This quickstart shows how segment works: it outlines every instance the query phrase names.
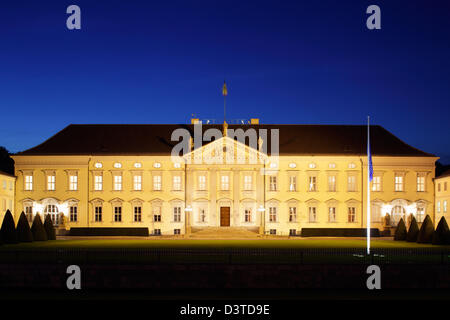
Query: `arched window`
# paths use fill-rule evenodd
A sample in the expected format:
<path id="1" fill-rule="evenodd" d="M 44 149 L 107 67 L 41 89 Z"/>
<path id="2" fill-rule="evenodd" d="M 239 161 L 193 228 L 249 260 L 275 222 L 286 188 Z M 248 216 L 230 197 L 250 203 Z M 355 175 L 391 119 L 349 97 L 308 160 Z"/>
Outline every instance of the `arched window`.
<path id="1" fill-rule="evenodd" d="M 60 220 L 59 211 L 57 206 L 53 204 L 48 204 L 45 208 L 44 212 L 45 214 L 49 214 L 51 219 L 54 226 L 58 226 L 60 224 Z"/>
<path id="2" fill-rule="evenodd" d="M 405 214 L 406 212 L 404 207 L 400 205 L 397 205 L 392 208 L 391 217 L 392 215 L 391 224 L 392 226 L 396 226 L 402 217 L 405 223 L 406 223 L 405 218 Z"/>

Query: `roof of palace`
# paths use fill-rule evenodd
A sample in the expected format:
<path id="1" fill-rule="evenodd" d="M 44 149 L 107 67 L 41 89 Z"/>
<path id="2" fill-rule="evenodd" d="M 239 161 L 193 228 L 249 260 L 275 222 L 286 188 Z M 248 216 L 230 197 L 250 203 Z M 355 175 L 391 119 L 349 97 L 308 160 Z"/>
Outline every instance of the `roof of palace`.
<path id="1" fill-rule="evenodd" d="M 180 141 L 171 141 L 172 131 L 181 128 L 187 129 L 194 137 L 194 125 L 182 124 L 71 124 L 39 145 L 19 153 L 17 155 L 170 155 L 172 148 Z M 252 125 L 229 125 L 227 130 L 242 128 L 244 131 L 253 127 L 258 133 L 260 129 L 267 129 L 267 150 L 269 155 L 271 148 L 271 129 L 279 129 L 279 155 L 365 155 L 367 148 L 367 127 L 363 125 L 309 125 L 287 124 L 264 124 Z M 409 156 L 434 157 L 434 155 L 419 150 L 407 144 L 382 127 L 373 124 L 370 128 L 371 146 L 372 154 L 378 156 Z M 222 125 L 217 124 L 207 125 L 202 125 L 203 133 L 206 129 L 213 128 L 222 130 Z"/>
<path id="2" fill-rule="evenodd" d="M 448 177 L 450 176 L 450 169 L 448 169 L 442 173 L 438 176 L 435 178 L 438 179 Z"/>

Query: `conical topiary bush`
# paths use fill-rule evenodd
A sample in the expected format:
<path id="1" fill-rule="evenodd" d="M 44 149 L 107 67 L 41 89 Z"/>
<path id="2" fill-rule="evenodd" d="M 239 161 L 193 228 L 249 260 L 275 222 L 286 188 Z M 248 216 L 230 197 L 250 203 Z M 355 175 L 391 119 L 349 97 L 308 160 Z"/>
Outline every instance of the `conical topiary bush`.
<path id="1" fill-rule="evenodd" d="M 13 243 L 17 243 L 17 236 L 14 219 L 10 211 L 8 210 L 7 210 L 4 217 L 0 231 L 1 238 L 3 243 L 9 244 Z"/>
<path id="2" fill-rule="evenodd" d="M 46 231 L 42 222 L 41 218 L 39 214 L 36 214 L 32 224 L 31 231 L 33 235 L 34 241 L 47 241 L 48 239 Z"/>
<path id="3" fill-rule="evenodd" d="M 397 226 L 394 237 L 394 240 L 398 241 L 402 241 L 406 240 L 407 235 L 407 231 L 406 226 L 403 219 L 401 218 Z"/>
<path id="4" fill-rule="evenodd" d="M 428 214 L 425 218 L 419 231 L 417 242 L 420 243 L 432 243 L 433 236 L 434 230 L 434 226 L 432 221 L 429 215 Z"/>
<path id="5" fill-rule="evenodd" d="M 406 240 L 409 242 L 417 242 L 418 237 L 419 233 L 419 228 L 416 220 L 414 216 L 412 216 L 412 218 L 410 226 L 408 231 Z"/>
<path id="6" fill-rule="evenodd" d="M 449 227 L 444 216 L 442 216 L 433 234 L 432 243 L 432 244 L 437 245 L 441 245 L 450 244 L 449 237 L 450 232 Z"/>
<path id="7" fill-rule="evenodd" d="M 17 237 L 18 242 L 32 242 L 33 240 L 33 235 L 32 235 L 28 221 L 23 211 L 22 211 L 21 215 L 20 215 L 16 229 Z"/>
<path id="8" fill-rule="evenodd" d="M 48 240 L 56 240 L 56 235 L 55 231 L 51 218 L 49 214 L 48 214 L 45 216 L 44 227 L 47 237 Z"/>

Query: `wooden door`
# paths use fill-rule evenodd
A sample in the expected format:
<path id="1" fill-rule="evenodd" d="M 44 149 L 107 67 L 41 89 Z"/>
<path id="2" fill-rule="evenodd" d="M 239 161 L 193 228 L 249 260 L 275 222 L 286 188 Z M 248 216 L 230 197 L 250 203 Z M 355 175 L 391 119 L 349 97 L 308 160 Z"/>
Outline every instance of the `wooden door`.
<path id="1" fill-rule="evenodd" d="M 220 226 L 230 226 L 230 207 L 221 207 L 220 210 Z"/>

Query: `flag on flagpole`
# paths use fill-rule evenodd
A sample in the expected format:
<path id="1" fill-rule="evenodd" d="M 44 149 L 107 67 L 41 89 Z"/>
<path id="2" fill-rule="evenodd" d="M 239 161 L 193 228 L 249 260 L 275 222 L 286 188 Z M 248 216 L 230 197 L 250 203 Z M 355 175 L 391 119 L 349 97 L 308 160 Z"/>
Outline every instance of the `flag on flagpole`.
<path id="1" fill-rule="evenodd" d="M 224 80 L 223 89 L 222 87 L 222 92 L 223 96 L 227 96 L 228 92 L 227 91 L 227 87 L 225 82 Z"/>
<path id="2" fill-rule="evenodd" d="M 367 172 L 367 224 L 366 222 L 367 230 L 367 254 L 370 254 L 370 234 L 371 224 L 370 226 L 371 220 L 370 211 L 371 207 L 370 198 L 370 183 L 373 179 L 373 169 L 371 152 L 370 147 L 370 119 L 368 116 L 367 129 L 367 157 L 368 161 Z"/>

